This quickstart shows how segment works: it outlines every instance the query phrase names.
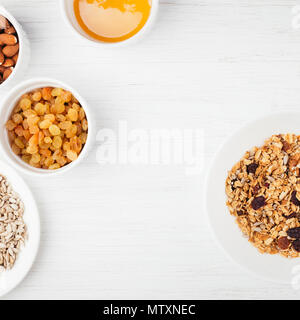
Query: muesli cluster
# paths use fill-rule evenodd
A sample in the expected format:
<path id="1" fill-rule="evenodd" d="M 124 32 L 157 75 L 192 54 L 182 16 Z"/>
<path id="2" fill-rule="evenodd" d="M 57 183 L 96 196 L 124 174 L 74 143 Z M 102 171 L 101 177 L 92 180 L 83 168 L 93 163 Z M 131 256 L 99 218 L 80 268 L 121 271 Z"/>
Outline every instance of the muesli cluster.
<path id="1" fill-rule="evenodd" d="M 226 193 L 228 198 L 227 203 L 230 213 L 236 217 L 236 222 L 244 234 L 248 237 L 250 242 L 262 253 L 276 254 L 278 253 L 286 257 L 300 257 L 300 136 L 293 134 L 280 134 L 273 136 L 266 140 L 262 147 L 255 147 L 251 150 L 246 152 L 242 159 L 231 169 L 226 180 Z"/>
<path id="2" fill-rule="evenodd" d="M 0 272 L 13 267 L 17 258 L 21 246 L 23 246 L 26 239 L 26 226 L 23 219 L 24 207 L 22 200 L 19 197 L 13 190 L 11 186 L 7 180 L 4 176 L 0 175 Z"/>

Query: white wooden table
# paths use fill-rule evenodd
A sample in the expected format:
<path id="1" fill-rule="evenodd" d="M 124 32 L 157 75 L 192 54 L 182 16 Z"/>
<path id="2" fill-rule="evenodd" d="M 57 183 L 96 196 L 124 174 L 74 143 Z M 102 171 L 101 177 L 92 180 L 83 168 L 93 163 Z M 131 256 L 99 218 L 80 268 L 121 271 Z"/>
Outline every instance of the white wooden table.
<path id="1" fill-rule="evenodd" d="M 2 4 L 20 21 L 29 36 L 32 49 L 31 64 L 26 77 L 45 76 L 64 80 L 77 89 L 87 99 L 97 116 L 97 127 L 117 128 L 119 120 L 127 120 L 130 128 L 199 128 L 205 130 L 205 169 L 202 175 L 187 176 L 182 166 L 154 166 L 114 165 L 100 166 L 96 161 L 96 146 L 85 162 L 69 174 L 48 179 L 24 177 L 34 192 L 40 211 L 42 226 L 41 248 L 35 264 L 26 279 L 5 299 L 152 299 L 194 299 L 299 298 L 300 294 L 290 286 L 273 283 L 256 278 L 229 260 L 215 243 L 206 222 L 204 208 L 204 175 L 216 150 L 226 137 L 247 121 L 269 111 L 300 108 L 300 30 L 292 29 L 292 8 L 300 2 L 290 0 L 162 0 L 157 23 L 149 36 L 135 46 L 119 49 L 98 49 L 88 45 L 73 35 L 63 22 L 57 0 L 1 0 Z"/>

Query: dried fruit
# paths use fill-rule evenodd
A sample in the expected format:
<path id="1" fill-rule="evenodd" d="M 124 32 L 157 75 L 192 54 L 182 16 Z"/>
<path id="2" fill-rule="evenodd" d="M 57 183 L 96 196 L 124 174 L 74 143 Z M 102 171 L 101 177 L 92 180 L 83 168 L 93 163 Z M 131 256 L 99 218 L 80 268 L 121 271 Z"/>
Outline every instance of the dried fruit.
<path id="1" fill-rule="evenodd" d="M 258 164 L 254 163 L 252 163 L 247 166 L 247 170 L 248 174 L 255 174 L 256 171 L 258 167 Z"/>
<path id="2" fill-rule="evenodd" d="M 265 198 L 263 196 L 259 196 L 259 197 L 254 198 L 251 204 L 251 205 L 254 210 L 257 210 L 264 206 L 265 206 L 266 202 L 265 203 Z"/>
<path id="3" fill-rule="evenodd" d="M 49 128 L 49 131 L 51 135 L 56 136 L 60 135 L 61 132 L 59 127 L 57 125 L 51 124 Z"/>
<path id="4" fill-rule="evenodd" d="M 291 238 L 296 239 L 300 239 L 300 227 L 294 227 L 296 228 L 292 228 L 288 230 L 287 231 L 287 235 Z"/>
<path id="5" fill-rule="evenodd" d="M 290 242 L 290 241 L 285 235 L 284 237 L 280 237 L 278 240 L 278 246 L 281 250 L 285 250 L 289 248 Z"/>
<path id="6" fill-rule="evenodd" d="M 300 252 L 300 240 L 298 239 L 294 241 L 293 240 L 292 245 L 293 249 L 297 252 Z"/>
<path id="7" fill-rule="evenodd" d="M 290 144 L 286 141 L 284 139 L 282 142 L 283 146 L 283 148 L 282 146 L 283 151 L 287 152 L 290 148 Z"/>
<path id="8" fill-rule="evenodd" d="M 69 150 L 67 152 L 67 158 L 72 161 L 75 161 L 78 157 L 77 153 L 75 151 Z"/>
<path id="9" fill-rule="evenodd" d="M 35 167 L 40 168 L 53 170 L 58 169 L 77 159 L 87 140 L 88 132 L 88 123 L 83 110 L 79 103 L 71 93 L 61 88 L 52 88 L 48 87 L 35 90 L 29 93 L 23 95 L 18 103 L 15 107 L 10 119 L 6 123 L 9 139 L 13 152 L 18 155 L 26 162 Z"/>
<path id="10" fill-rule="evenodd" d="M 68 115 L 68 119 L 73 122 L 76 122 L 78 119 L 78 111 L 72 108 L 70 110 L 69 108 Z"/>
<path id="11" fill-rule="evenodd" d="M 259 184 L 256 184 L 253 189 L 253 194 L 255 197 L 258 193 L 260 189 L 260 188 Z"/>
<path id="12" fill-rule="evenodd" d="M 293 191 L 291 197 L 291 201 L 294 205 L 299 206 L 300 206 L 300 202 L 297 197 L 297 192 L 295 191 Z"/>

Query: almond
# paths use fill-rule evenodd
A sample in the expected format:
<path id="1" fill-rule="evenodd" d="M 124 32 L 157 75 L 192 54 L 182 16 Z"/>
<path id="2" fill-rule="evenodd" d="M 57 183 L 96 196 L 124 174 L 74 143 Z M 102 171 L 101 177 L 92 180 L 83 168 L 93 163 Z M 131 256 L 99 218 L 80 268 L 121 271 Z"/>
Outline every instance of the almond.
<path id="1" fill-rule="evenodd" d="M 16 65 L 18 58 L 19 54 L 17 54 L 19 53 L 15 54 L 12 58 L 14 61 Z"/>
<path id="2" fill-rule="evenodd" d="M 0 16 L 0 29 L 5 29 L 9 26 L 8 22 L 6 18 L 2 16 Z"/>
<path id="3" fill-rule="evenodd" d="M 8 34 L 2 33 L 4 34 L 0 34 L 0 44 L 11 45 L 15 45 L 17 43 L 17 39 L 16 36 Z"/>
<path id="4" fill-rule="evenodd" d="M 6 68 L 0 65 L 0 74 L 3 74 L 6 69 Z"/>
<path id="5" fill-rule="evenodd" d="M 5 59 L 5 58 L 2 52 L 1 47 L 0 48 L 0 65 L 2 65 Z"/>
<path id="6" fill-rule="evenodd" d="M 3 76 L 3 80 L 6 80 L 11 74 L 13 70 L 12 66 L 11 68 L 8 68 L 4 71 Z"/>
<path id="7" fill-rule="evenodd" d="M 7 34 L 12 34 L 16 33 L 16 31 L 14 27 L 12 26 L 8 26 L 7 29 L 6 27 L 4 32 Z"/>
<path id="8" fill-rule="evenodd" d="M 15 65 L 13 64 L 15 64 L 13 59 L 7 58 L 2 65 L 2 66 L 7 67 L 11 67 Z"/>
<path id="9" fill-rule="evenodd" d="M 2 53 L 7 57 L 13 57 L 19 50 L 19 44 L 14 44 L 16 45 L 6 46 L 2 49 Z"/>

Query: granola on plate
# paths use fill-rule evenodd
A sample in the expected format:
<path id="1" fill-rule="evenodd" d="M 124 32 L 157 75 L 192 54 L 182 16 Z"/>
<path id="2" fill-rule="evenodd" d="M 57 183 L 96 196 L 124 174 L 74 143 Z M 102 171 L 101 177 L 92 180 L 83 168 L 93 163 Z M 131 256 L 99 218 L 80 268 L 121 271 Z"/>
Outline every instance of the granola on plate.
<path id="1" fill-rule="evenodd" d="M 237 224 L 253 245 L 262 253 L 276 254 L 278 253 L 285 257 L 300 257 L 300 135 L 290 134 L 274 135 L 267 139 L 262 147 L 255 147 L 251 150 L 246 152 L 242 159 L 236 163 L 229 173 L 226 182 L 227 205 L 231 214 L 235 216 Z"/>

